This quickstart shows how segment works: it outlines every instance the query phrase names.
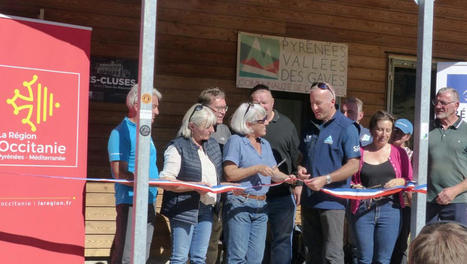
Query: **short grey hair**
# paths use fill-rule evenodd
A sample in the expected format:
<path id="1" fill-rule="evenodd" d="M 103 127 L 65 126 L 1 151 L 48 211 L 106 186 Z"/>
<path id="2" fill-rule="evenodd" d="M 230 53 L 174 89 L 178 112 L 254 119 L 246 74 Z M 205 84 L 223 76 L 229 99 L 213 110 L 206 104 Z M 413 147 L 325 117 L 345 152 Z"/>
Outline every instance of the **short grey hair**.
<path id="1" fill-rule="evenodd" d="M 219 88 L 217 87 L 212 87 L 214 88 L 209 88 L 202 91 L 199 96 L 198 99 L 198 103 L 205 105 L 210 105 L 214 99 L 218 98 L 225 99 L 225 92 Z"/>
<path id="2" fill-rule="evenodd" d="M 356 105 L 359 112 L 362 112 L 363 108 L 363 101 L 360 99 L 356 97 L 348 97 L 344 100 L 344 104 L 354 104 Z"/>
<path id="3" fill-rule="evenodd" d="M 138 104 L 138 89 L 139 85 L 138 84 L 134 84 L 128 93 L 126 99 L 126 104 L 128 108 L 129 109 L 133 107 L 137 102 Z M 162 94 L 155 88 L 153 88 L 153 90 L 152 95 L 157 97 L 159 101 L 162 100 Z"/>
<path id="4" fill-rule="evenodd" d="M 192 135 L 192 131 L 189 127 L 189 123 L 192 123 L 198 127 L 205 128 L 209 128 L 207 127 L 213 126 L 217 123 L 217 119 L 216 115 L 212 111 L 212 110 L 207 107 L 201 104 L 197 103 L 190 107 L 183 117 L 182 124 L 178 132 L 177 131 L 177 136 L 182 136 L 189 139 Z M 202 108 L 200 110 L 196 110 L 197 106 Z"/>
<path id="5" fill-rule="evenodd" d="M 260 104 L 252 103 L 242 103 L 235 111 L 231 118 L 231 127 L 233 131 L 239 134 L 244 135 L 248 134 L 253 133 L 253 130 L 247 126 L 248 121 L 251 123 L 266 116 L 266 111 Z"/>
<path id="6" fill-rule="evenodd" d="M 439 89 L 436 95 L 438 96 L 439 94 L 448 92 L 451 93 L 452 98 L 457 102 L 461 101 L 460 100 L 459 94 L 457 90 L 453 88 L 449 87 L 445 87 L 440 89 Z"/>

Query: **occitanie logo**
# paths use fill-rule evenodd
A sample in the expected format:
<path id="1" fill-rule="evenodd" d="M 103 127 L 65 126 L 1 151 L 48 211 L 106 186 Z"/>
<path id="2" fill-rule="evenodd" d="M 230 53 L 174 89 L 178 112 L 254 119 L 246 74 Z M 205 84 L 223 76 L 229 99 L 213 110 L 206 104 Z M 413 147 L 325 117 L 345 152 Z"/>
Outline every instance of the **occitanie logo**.
<path id="1" fill-rule="evenodd" d="M 54 112 L 54 108 L 60 108 L 60 103 L 54 101 L 54 94 L 48 91 L 48 87 L 38 82 L 38 75 L 34 74 L 31 81 L 23 81 L 23 85 L 27 90 L 27 95 L 21 94 L 19 89 L 14 89 L 14 96 L 6 100 L 7 104 L 10 104 L 13 108 L 13 115 L 18 115 L 23 112 L 25 117 L 21 119 L 21 123 L 29 125 L 31 131 L 33 132 L 37 131 L 37 127 L 41 124 L 46 122 L 48 117 L 52 117 Z M 17 102 L 19 98 L 21 102 Z"/>

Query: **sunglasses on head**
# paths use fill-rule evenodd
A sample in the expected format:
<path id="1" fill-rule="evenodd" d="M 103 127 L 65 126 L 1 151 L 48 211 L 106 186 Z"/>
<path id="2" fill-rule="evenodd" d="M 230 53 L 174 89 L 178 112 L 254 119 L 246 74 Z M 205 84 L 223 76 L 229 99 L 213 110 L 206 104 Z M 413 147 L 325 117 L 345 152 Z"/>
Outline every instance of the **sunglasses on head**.
<path id="1" fill-rule="evenodd" d="M 196 105 L 188 120 L 188 122 L 190 122 L 192 117 L 196 111 L 199 111 L 203 109 L 203 105 L 199 104 L 197 105 Z"/>
<path id="2" fill-rule="evenodd" d="M 248 112 L 250 109 L 250 108 L 254 107 L 254 103 L 250 102 L 249 101 L 248 106 L 244 114 L 244 118 Z"/>
<path id="3" fill-rule="evenodd" d="M 323 90 L 329 90 L 333 97 L 334 99 L 335 97 L 334 91 L 325 83 L 323 82 L 314 82 L 313 84 L 312 82 L 311 88 L 315 87 L 315 86 Z"/>

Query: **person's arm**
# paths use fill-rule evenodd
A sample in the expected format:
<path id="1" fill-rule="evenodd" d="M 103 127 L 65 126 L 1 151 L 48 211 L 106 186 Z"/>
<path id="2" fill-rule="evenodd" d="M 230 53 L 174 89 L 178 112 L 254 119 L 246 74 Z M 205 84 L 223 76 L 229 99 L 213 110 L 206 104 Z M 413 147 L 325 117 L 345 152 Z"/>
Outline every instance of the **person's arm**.
<path id="1" fill-rule="evenodd" d="M 257 165 L 244 168 L 239 168 L 234 162 L 227 160 L 225 160 L 223 165 L 224 169 L 224 176 L 227 181 L 232 181 L 236 182 L 253 175 L 259 173 L 263 175 L 264 176 L 274 176 L 274 169 L 265 165 Z"/>
<path id="2" fill-rule="evenodd" d="M 109 139 L 107 149 L 109 154 L 109 158 L 112 176 L 116 179 L 129 180 L 134 180 L 134 174 L 128 170 L 128 160 L 130 159 L 129 155 L 131 151 L 131 146 L 130 139 L 126 137 L 121 135 L 120 130 L 114 129 L 111 133 Z M 129 186 L 133 186 L 133 183 L 120 183 Z"/>
<path id="3" fill-rule="evenodd" d="M 311 189 L 315 191 L 319 191 L 323 186 L 327 184 L 327 180 L 328 176 L 331 178 L 331 182 L 341 181 L 345 180 L 350 177 L 358 171 L 359 167 L 359 158 L 352 158 L 347 161 L 343 166 L 330 174 L 317 177 L 312 178 L 304 181 L 307 186 Z"/>
<path id="4" fill-rule="evenodd" d="M 306 180 L 304 182 L 309 188 L 315 191 L 318 191 L 325 185 L 333 182 L 345 180 L 353 175 L 358 171 L 360 163 L 360 142 L 359 138 L 358 129 L 353 125 L 347 127 L 343 133 L 341 147 L 343 151 L 345 157 L 347 157 L 347 160 L 343 166 L 327 175 L 323 175 Z"/>
<path id="5" fill-rule="evenodd" d="M 177 177 L 180 172 L 182 158 L 177 149 L 171 144 L 164 153 L 164 165 L 163 169 L 160 174 L 160 178 L 166 180 L 170 180 L 176 182 L 183 182 L 178 180 L 177 181 Z M 203 194 L 206 192 L 194 188 L 189 186 L 176 185 L 174 186 L 166 186 L 160 187 L 166 190 L 179 193 L 183 192 L 194 191 L 200 192 L 198 193 Z M 199 182 L 189 182 L 196 184 L 203 184 L 205 183 Z"/>
<path id="6" fill-rule="evenodd" d="M 464 180 L 458 184 L 450 187 L 444 188 L 438 195 L 436 199 L 437 204 L 446 205 L 450 203 L 460 194 L 467 191 L 467 179 Z"/>
<path id="7" fill-rule="evenodd" d="M 128 171 L 128 163 L 124 161 L 111 161 L 110 164 L 112 173 L 115 179 L 133 180 L 134 179 L 134 175 L 133 173 Z M 133 186 L 133 183 L 120 183 L 129 186 Z"/>

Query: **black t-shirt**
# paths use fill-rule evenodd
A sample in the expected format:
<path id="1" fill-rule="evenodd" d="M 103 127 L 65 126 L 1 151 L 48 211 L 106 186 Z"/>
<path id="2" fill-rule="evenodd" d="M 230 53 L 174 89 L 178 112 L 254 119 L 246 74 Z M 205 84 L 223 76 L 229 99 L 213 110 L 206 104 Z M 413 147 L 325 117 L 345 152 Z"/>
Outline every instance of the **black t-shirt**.
<path id="1" fill-rule="evenodd" d="M 381 164 L 375 165 L 369 164 L 365 162 L 363 164 L 360 175 L 362 184 L 365 188 L 378 186 L 378 188 L 382 188 L 388 181 L 394 179 L 396 176 L 394 169 L 391 164 L 389 160 Z"/>
<path id="2" fill-rule="evenodd" d="M 274 117 L 268 125 L 266 129 L 266 134 L 263 138 L 269 142 L 273 151 L 274 156 L 277 163 L 281 162 L 285 157 L 286 161 L 279 168 L 279 170 L 288 175 L 288 174 L 295 173 L 297 169 L 297 162 L 299 155 L 299 141 L 297 132 L 295 126 L 289 118 L 275 110 L 274 111 Z M 270 188 L 267 194 L 268 197 L 286 195 L 290 194 L 289 185 L 287 184 L 282 184 Z"/>

